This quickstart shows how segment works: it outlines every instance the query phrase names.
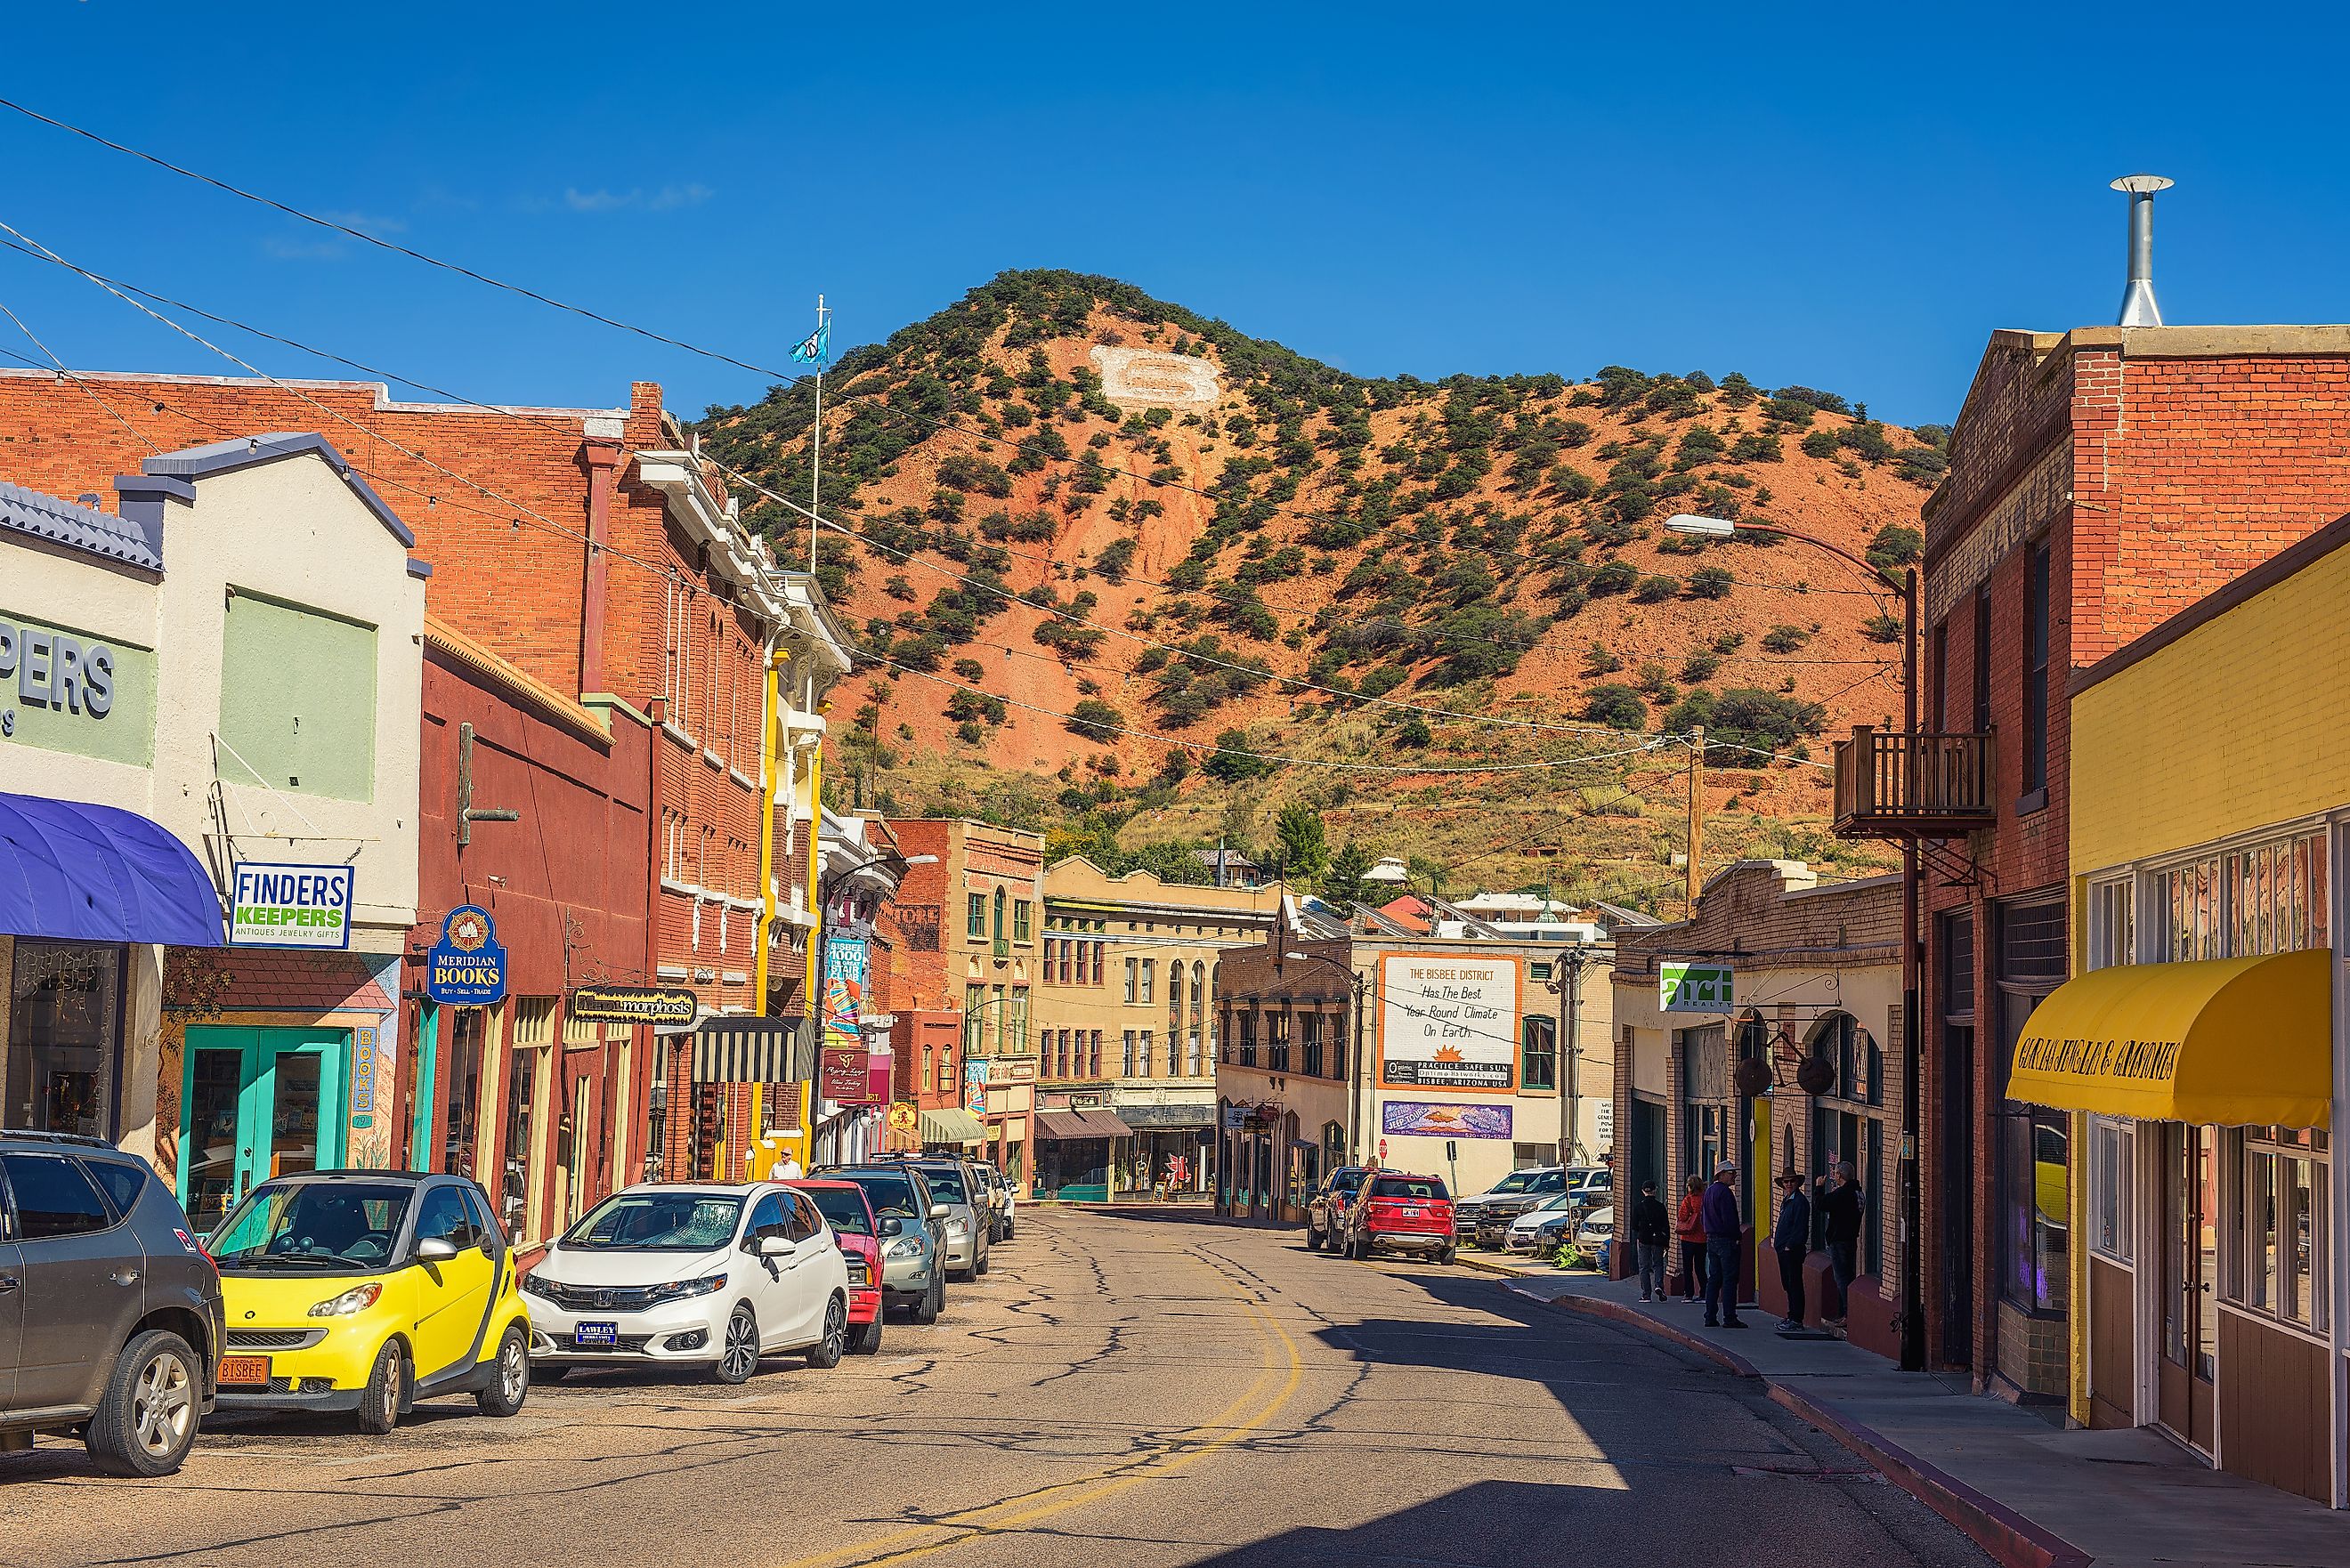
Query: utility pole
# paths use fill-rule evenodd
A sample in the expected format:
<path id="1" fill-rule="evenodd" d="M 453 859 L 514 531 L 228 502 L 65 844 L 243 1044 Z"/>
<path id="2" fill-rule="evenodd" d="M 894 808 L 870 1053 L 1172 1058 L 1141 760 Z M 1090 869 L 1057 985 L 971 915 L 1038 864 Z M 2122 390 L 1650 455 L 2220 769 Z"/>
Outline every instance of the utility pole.
<path id="1" fill-rule="evenodd" d="M 1700 864 L 1703 842 L 1705 729 L 1700 725 L 1692 728 L 1690 738 L 1691 753 L 1689 786 L 1689 815 L 1685 901 L 1685 919 L 1693 919 L 1700 888 Z"/>

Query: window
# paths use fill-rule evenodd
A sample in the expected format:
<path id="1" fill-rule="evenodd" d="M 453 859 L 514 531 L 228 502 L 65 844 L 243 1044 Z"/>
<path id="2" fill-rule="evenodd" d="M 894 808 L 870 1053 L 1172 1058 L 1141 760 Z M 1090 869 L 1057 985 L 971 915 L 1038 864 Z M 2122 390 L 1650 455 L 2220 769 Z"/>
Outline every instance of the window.
<path id="1" fill-rule="evenodd" d="M 1097 987 L 1104 983 L 1104 971 L 1107 944 L 1097 940 L 1088 945 L 1091 952 L 1090 968 L 1090 983 Z"/>
<path id="2" fill-rule="evenodd" d="M 2089 888 L 2087 941 L 2085 954 L 2087 966 L 2091 971 L 2135 962 L 2134 886 L 2127 877 L 2095 884 Z"/>
<path id="3" fill-rule="evenodd" d="M 2069 1116 L 2008 1100 L 1997 1119 L 1998 1224 L 2002 1288 L 2010 1299 L 2032 1311 L 2065 1312 L 2068 1299 Z M 2066 973 L 2065 907 L 2062 899 L 2000 906 L 1997 934 L 1998 994 L 1995 1000 L 2002 1086 L 2012 1067 L 2015 1044 L 2033 1009 L 2062 982 Z"/>
<path id="4" fill-rule="evenodd" d="M 1929 685 L 1928 707 L 1929 722 L 1936 732 L 1948 732 L 1947 687 L 1947 669 L 1949 648 L 1949 626 L 1946 618 L 1934 628 L 1931 640 Z"/>
<path id="5" fill-rule="evenodd" d="M 1032 939 L 1032 902 L 1024 898 L 1014 901 L 1013 911 L 1013 940 L 1019 944 L 1027 944 Z"/>
<path id="6" fill-rule="evenodd" d="M 538 1235 L 535 1214 L 541 1156 L 535 1136 L 538 1070 L 545 1053 L 522 1047 L 519 1041 L 510 1053 L 503 1153 L 502 1216 L 507 1232 L 519 1237 Z"/>
<path id="7" fill-rule="evenodd" d="M 100 1159 L 85 1161 L 85 1168 L 104 1193 L 116 1215 L 128 1216 L 147 1183 L 149 1168 L 142 1164 Z"/>
<path id="8" fill-rule="evenodd" d="M 1123 1049 L 1121 1076 L 1136 1076 L 1136 1059 L 1138 1034 L 1135 1030 L 1125 1030 L 1122 1036 Z"/>
<path id="9" fill-rule="evenodd" d="M 1521 1084 L 1526 1090 L 1555 1090 L 1557 1086 L 1557 1055 L 1556 1020 L 1544 1016 L 1527 1016 L 1522 1025 L 1521 1059 Z"/>
<path id="10" fill-rule="evenodd" d="M 784 1237 L 787 1234 L 783 1194 L 771 1192 L 762 1198 L 754 1207 L 743 1232 L 745 1240 L 760 1240 L 769 1236 Z"/>
<path id="11" fill-rule="evenodd" d="M 2156 873 L 2147 913 L 2158 958 L 2167 961 L 2258 956 L 2329 946 L 2327 839 L 2323 832 L 2287 834 L 2224 852 L 2215 852 Z"/>
<path id="12" fill-rule="evenodd" d="M 607 1036 L 606 1027 L 594 1021 L 581 1019 L 566 1012 L 560 1030 L 566 1047 L 583 1046 L 596 1044 Z"/>
<path id="13" fill-rule="evenodd" d="M 1148 1005 L 1153 1002 L 1155 965 L 1149 960 L 1144 960 L 1139 966 L 1140 993 L 1139 1000 L 1141 1004 Z"/>
<path id="14" fill-rule="evenodd" d="M 984 895 L 977 892 L 967 893 L 967 939 L 973 940 L 982 940 L 986 939 L 986 900 Z"/>
<path id="15" fill-rule="evenodd" d="M 1239 1065 L 1254 1066 L 1257 1061 L 1256 1029 L 1257 1014 L 1253 1010 L 1241 1012 L 1238 1019 L 1239 1038 L 1238 1043 Z"/>
<path id="16" fill-rule="evenodd" d="M 1086 1075 L 1097 1078 L 1102 1076 L 1103 1045 L 1104 1032 L 1098 1029 L 1088 1032 L 1088 1063 Z"/>
<path id="17" fill-rule="evenodd" d="M 1140 1032 L 1138 1061 L 1140 1075 L 1148 1078 L 1153 1075 L 1154 1040 L 1154 1032 L 1147 1029 Z"/>
<path id="18" fill-rule="evenodd" d="M 987 1014 L 986 992 L 983 986 L 967 984 L 965 988 L 964 1007 L 963 1049 L 966 1055 L 979 1055 L 984 1053 L 984 1034 Z"/>
<path id="19" fill-rule="evenodd" d="M 994 1036 L 996 1054 L 1004 1054 L 1008 1048 L 1007 1033 L 1009 1020 L 1007 988 L 1003 985 L 993 986 L 989 1004 L 992 1010 L 992 1026 L 990 1030 Z"/>
<path id="20" fill-rule="evenodd" d="M 1180 1075 L 1183 1065 L 1183 1049 L 1181 1036 L 1178 1031 L 1170 1028 L 1166 1039 L 1166 1076 L 1172 1077 Z"/>
<path id="21" fill-rule="evenodd" d="M 2094 1252 L 2121 1264 L 2131 1263 L 2134 1250 L 2135 1129 L 2129 1122 L 2095 1116 L 2089 1123 L 2089 1160 L 2091 1243 Z"/>
<path id="22" fill-rule="evenodd" d="M 1991 603 L 1987 584 L 1976 589 L 1973 604 L 1974 635 L 1972 648 L 1971 686 L 1972 733 L 1989 733 L 1991 728 L 1991 656 L 1992 624 Z"/>
<path id="23" fill-rule="evenodd" d="M 2328 1254 L 2328 1137 L 2323 1130 L 2254 1127 L 2230 1130 L 2224 1136 L 2238 1149 L 2240 1190 L 2228 1286 L 2229 1299 L 2250 1310 L 2317 1334 L 2329 1330 Z"/>
<path id="24" fill-rule="evenodd" d="M 1139 961 L 1130 957 L 1124 960 L 1124 981 L 1123 1002 L 1128 1004 L 1137 1003 L 1139 996 L 1138 972 Z"/>
<path id="25" fill-rule="evenodd" d="M 1179 961 L 1169 964 L 1167 991 L 1169 1010 L 1170 1039 L 1174 1038 L 1182 1023 L 1184 982 L 1184 967 Z"/>
<path id="26" fill-rule="evenodd" d="M 1001 887 L 994 888 L 992 899 L 993 939 L 997 942 L 1003 942 L 1005 939 L 1005 918 L 1007 899 L 1006 890 Z"/>
<path id="27" fill-rule="evenodd" d="M 1286 1008 L 1269 1016 L 1267 1067 L 1276 1073 L 1287 1073 L 1291 1068 L 1290 1051 L 1292 1016 Z"/>
<path id="28" fill-rule="evenodd" d="M 1323 1016 L 1317 1012 L 1306 1012 L 1300 1017 L 1301 1033 L 1300 1041 L 1302 1059 L 1301 1071 L 1308 1076 L 1322 1076 L 1324 1073 L 1322 1033 Z"/>
<path id="29" fill-rule="evenodd" d="M 1011 990 L 1005 1049 L 1012 1054 L 1025 1054 L 1028 1049 L 1030 1011 L 1029 1007 L 1030 996 L 1029 987 L 1016 986 Z"/>
<path id="30" fill-rule="evenodd" d="M 462 1251 L 474 1244 L 477 1239 L 459 1187 L 443 1185 L 428 1189 L 419 1205 L 414 1231 L 415 1239 L 420 1241 L 430 1239 L 445 1240 Z"/>
<path id="31" fill-rule="evenodd" d="M 113 1221 L 98 1189 L 78 1162 L 57 1156 L 33 1154 L 0 1156 L 0 1167 L 14 1195 L 17 1221 L 16 1239 L 26 1241 L 83 1234 L 106 1230 Z"/>
<path id="32" fill-rule="evenodd" d="M 534 1047 L 549 1044 L 554 1037 L 554 1015 L 556 1000 L 553 997 L 521 997 L 516 999 L 512 1039 L 516 1047 Z"/>
<path id="33" fill-rule="evenodd" d="M 1528 969 L 1529 978 L 1535 981 L 1547 981 L 1552 978 L 1553 967 L 1550 961 L 1537 961 L 1529 963 Z"/>
<path id="34" fill-rule="evenodd" d="M 2045 790 L 2047 780 L 2049 711 L 2050 616 L 2050 546 L 2043 541 L 2029 549 L 2025 572 L 2025 618 L 2022 681 L 2023 742 L 2023 786 L 2028 794 Z"/>
<path id="35" fill-rule="evenodd" d="M 373 799 L 376 758 L 377 628 L 231 588 L 224 625 L 219 771 L 222 781 L 362 802 Z"/>

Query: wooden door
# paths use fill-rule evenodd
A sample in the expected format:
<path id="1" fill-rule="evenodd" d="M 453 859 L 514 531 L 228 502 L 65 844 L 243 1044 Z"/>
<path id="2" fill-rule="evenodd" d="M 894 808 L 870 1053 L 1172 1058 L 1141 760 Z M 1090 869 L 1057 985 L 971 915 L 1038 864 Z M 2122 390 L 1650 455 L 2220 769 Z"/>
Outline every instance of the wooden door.
<path id="1" fill-rule="evenodd" d="M 2158 1375 L 2158 1415 L 2160 1424 L 2206 1455 L 2213 1452 L 2218 1324 L 2218 1129 L 2166 1123 L 2162 1129 L 2163 1195 L 2161 1267 L 2162 1304 Z"/>

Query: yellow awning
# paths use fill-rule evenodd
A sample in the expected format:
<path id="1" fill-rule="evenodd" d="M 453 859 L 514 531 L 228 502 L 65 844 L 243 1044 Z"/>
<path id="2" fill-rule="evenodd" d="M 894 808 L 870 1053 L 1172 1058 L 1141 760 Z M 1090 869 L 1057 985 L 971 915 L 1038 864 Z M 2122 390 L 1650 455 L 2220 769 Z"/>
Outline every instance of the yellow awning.
<path id="1" fill-rule="evenodd" d="M 2119 966 L 2094 971 L 2067 981 L 2034 1009 L 2017 1045 L 2009 1097 L 2052 1107 L 2146 1119 L 2202 1124 L 2328 1127 L 2332 1089 L 2332 952 L 2312 950 L 2271 957 Z"/>

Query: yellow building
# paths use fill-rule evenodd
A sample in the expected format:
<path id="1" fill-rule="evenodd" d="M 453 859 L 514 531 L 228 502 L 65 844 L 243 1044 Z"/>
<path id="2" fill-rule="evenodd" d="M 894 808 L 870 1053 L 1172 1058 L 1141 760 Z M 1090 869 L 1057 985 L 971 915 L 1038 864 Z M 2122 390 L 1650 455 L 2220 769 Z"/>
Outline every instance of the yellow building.
<path id="1" fill-rule="evenodd" d="M 2345 1271 L 2350 1265 L 2343 1163 L 2331 1159 L 2329 1130 L 2345 1096 L 2340 858 L 2350 802 L 2350 517 L 2279 556 L 2075 677 L 2070 708 L 2073 792 L 2070 836 L 2075 976 L 2034 1011 L 2015 1047 L 2010 1098 L 2072 1111 L 2074 1300 L 2073 1414 L 2090 1425 L 2158 1427 L 2226 1470 L 2345 1506 Z M 2040 1156 L 2054 1182 L 2065 1152 Z"/>
<path id="2" fill-rule="evenodd" d="M 1040 1192 L 1087 1199 L 1159 1186 L 1180 1157 L 1184 1191 L 1206 1194 L 1217 1118 L 1215 1010 L 1219 963 L 1227 950 L 1261 945 L 1276 906 L 1276 889 L 1169 884 L 1139 869 L 1114 877 L 1083 856 L 1049 865 L 1044 875 L 1045 929 L 1035 1016 L 1039 1054 L 1036 1169 Z"/>

